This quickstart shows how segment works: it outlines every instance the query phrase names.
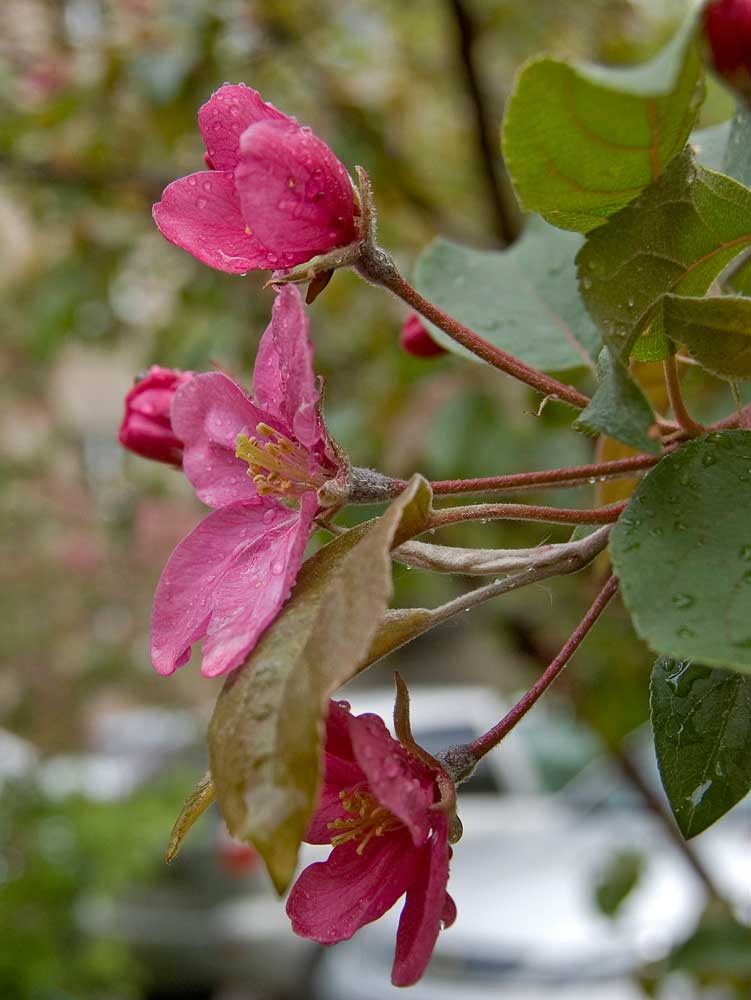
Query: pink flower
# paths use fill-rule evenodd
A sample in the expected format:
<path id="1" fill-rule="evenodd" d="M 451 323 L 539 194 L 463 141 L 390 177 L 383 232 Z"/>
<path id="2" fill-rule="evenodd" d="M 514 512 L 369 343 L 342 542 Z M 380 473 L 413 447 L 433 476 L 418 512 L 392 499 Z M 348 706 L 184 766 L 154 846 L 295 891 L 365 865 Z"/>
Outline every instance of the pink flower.
<path id="1" fill-rule="evenodd" d="M 201 107 L 197 120 L 207 150 L 206 163 L 210 169 L 181 178 L 169 185 L 152 211 L 156 224 L 165 237 L 211 267 L 230 273 L 291 267 L 337 247 L 348 245 L 357 239 L 355 194 L 347 171 L 328 146 L 308 129 L 264 102 L 258 93 L 243 84 L 225 84 Z"/>
<path id="2" fill-rule="evenodd" d="M 747 78 L 751 70 L 751 0 L 719 0 L 708 5 L 704 13 L 704 23 L 705 31 L 711 50 L 713 63 L 716 70 L 734 82 L 739 82 L 739 78 Z"/>
<path id="3" fill-rule="evenodd" d="M 178 388 L 192 379 L 195 373 L 152 366 L 144 377 L 138 380 L 125 398 L 125 411 L 118 435 L 120 443 L 127 449 L 147 458 L 180 466 L 182 462 L 182 443 L 173 431 L 170 413 L 173 399 Z"/>
<path id="4" fill-rule="evenodd" d="M 323 785 L 318 806 L 305 839 L 312 844 L 332 844 L 334 848 L 326 862 L 312 864 L 301 873 L 288 898 L 287 909 L 295 933 L 328 945 L 349 939 L 360 927 L 379 918 L 406 892 L 397 934 L 392 983 L 397 986 L 411 985 L 421 977 L 429 961 L 441 926 L 450 927 L 456 916 L 455 904 L 445 890 L 449 874 L 449 824 L 446 812 L 431 807 L 439 798 L 435 772 L 391 737 L 381 719 L 374 715 L 352 716 L 346 703 L 331 702 L 327 722 Z"/>
<path id="5" fill-rule="evenodd" d="M 317 490 L 341 471 L 341 462 L 335 457 L 319 412 L 319 394 L 312 366 L 313 352 L 305 310 L 297 287 L 285 285 L 277 294 L 270 324 L 260 341 L 253 377 L 254 399 L 222 372 L 198 374 L 177 392 L 172 407 L 173 428 L 184 445 L 183 469 L 203 502 L 216 509 L 176 546 L 160 578 L 153 606 L 151 652 L 153 665 L 159 673 L 169 674 L 189 660 L 191 645 L 203 637 L 202 674 L 213 677 L 239 667 L 283 606 L 294 584 L 319 504 Z M 281 502 L 282 498 L 297 500 L 296 508 Z"/>
<path id="6" fill-rule="evenodd" d="M 404 351 L 416 357 L 426 358 L 446 353 L 445 349 L 432 338 L 420 316 L 416 312 L 412 312 L 404 319 L 400 335 L 400 344 Z"/>

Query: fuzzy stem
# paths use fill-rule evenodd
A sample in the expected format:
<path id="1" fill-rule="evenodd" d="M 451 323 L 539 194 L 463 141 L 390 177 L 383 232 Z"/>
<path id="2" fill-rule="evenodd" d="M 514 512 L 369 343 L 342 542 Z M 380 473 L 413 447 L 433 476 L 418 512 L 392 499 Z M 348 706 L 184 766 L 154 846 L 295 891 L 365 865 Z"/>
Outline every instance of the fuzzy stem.
<path id="1" fill-rule="evenodd" d="M 497 745 L 516 725 L 540 698 L 565 667 L 616 591 L 618 586 L 616 578 L 611 575 L 598 594 L 593 603 L 575 630 L 559 652 L 540 677 L 510 711 L 493 727 L 471 744 L 471 749 L 477 761 Z"/>
<path id="2" fill-rule="evenodd" d="M 575 524 L 607 524 L 616 521 L 626 505 L 626 501 L 598 508 L 583 510 L 519 504 L 478 504 L 467 506 L 440 509 L 433 512 L 430 527 L 435 528 L 466 521 L 477 520 L 494 520 L 505 519 L 539 521 L 550 523 Z"/>
<path id="3" fill-rule="evenodd" d="M 572 387 L 564 384 L 527 365 L 512 355 L 486 340 L 444 312 L 424 297 L 402 277 L 390 256 L 379 247 L 363 245 L 362 252 L 356 267 L 357 271 L 368 281 L 388 289 L 408 305 L 437 326 L 456 342 L 492 366 L 508 374 L 548 397 L 562 400 L 579 409 L 585 408 L 590 402 L 589 398 Z"/>
<path id="4" fill-rule="evenodd" d="M 670 403 L 674 416 L 687 435 L 691 437 L 696 437 L 706 433 L 706 428 L 694 421 L 689 414 L 685 406 L 681 392 L 680 381 L 675 356 L 671 354 L 663 362 L 664 374 Z"/>

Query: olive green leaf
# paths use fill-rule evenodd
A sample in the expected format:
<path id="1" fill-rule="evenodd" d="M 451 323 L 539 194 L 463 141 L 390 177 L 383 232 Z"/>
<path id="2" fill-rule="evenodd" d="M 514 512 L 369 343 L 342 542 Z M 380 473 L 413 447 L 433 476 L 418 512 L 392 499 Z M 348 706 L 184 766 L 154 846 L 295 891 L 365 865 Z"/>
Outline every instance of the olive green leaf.
<path id="1" fill-rule="evenodd" d="M 651 715 L 657 756 L 662 782 L 681 831 L 687 839 L 697 835 L 710 826 L 746 795 L 751 787 L 751 677 L 702 665 L 691 661 L 660 657 L 654 665 L 651 682 Z"/>
<path id="2" fill-rule="evenodd" d="M 512 181 L 524 209 L 537 212 L 557 227 L 587 232 L 599 226 L 653 182 L 685 145 L 704 96 L 701 62 L 694 39 L 694 21 L 691 15 L 669 45 L 649 64 L 625 70 L 571 64 L 547 57 L 533 59 L 521 68 L 506 108 L 503 130 L 503 151 Z"/>
<path id="3" fill-rule="evenodd" d="M 579 415 L 572 425 L 575 429 L 591 435 L 603 434 L 643 451 L 656 453 L 659 449 L 658 442 L 647 434 L 656 417 L 646 397 L 621 360 L 604 347 L 597 364 L 598 386 L 588 406 Z"/>
<path id="4" fill-rule="evenodd" d="M 666 335 L 677 344 L 684 344 L 691 354 L 705 369 L 722 378 L 732 380 L 743 380 L 751 378 L 751 298 L 731 296 L 691 297 L 666 295 L 663 306 L 663 319 Z"/>
<path id="5" fill-rule="evenodd" d="M 751 673 L 751 436 L 747 431 L 729 430 L 710 433 L 687 444 L 665 458 L 645 476 L 611 534 L 611 553 L 622 596 L 638 633 L 657 653 Z"/>
<path id="6" fill-rule="evenodd" d="M 696 164 L 688 148 L 641 197 L 614 216 L 607 224 L 591 233 L 577 258 L 581 291 L 587 307 L 603 334 L 605 342 L 625 364 L 632 353 L 641 360 L 659 360 L 667 355 L 669 348 L 663 325 L 662 296 L 669 292 L 690 296 L 703 295 L 726 266 L 751 245 L 751 192 L 741 184 Z"/>
<path id="7" fill-rule="evenodd" d="M 329 696 L 356 673 L 369 649 L 386 610 L 392 589 L 390 549 L 428 527 L 432 491 L 425 480 L 415 475 L 401 495 L 379 517 L 334 540 L 304 563 L 290 599 L 243 666 L 229 677 L 217 701 L 208 732 L 210 764 L 220 808 L 232 836 L 254 844 L 264 860 L 278 892 L 284 892 L 294 872 L 298 848 L 315 805 L 320 779 L 320 760 L 325 718 Z"/>

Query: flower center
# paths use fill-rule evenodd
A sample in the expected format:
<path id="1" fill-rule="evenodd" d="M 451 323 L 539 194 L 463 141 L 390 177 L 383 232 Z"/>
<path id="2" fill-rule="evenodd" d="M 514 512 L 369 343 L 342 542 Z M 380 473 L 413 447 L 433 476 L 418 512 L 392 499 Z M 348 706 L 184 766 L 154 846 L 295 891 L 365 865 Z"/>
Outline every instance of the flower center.
<path id="1" fill-rule="evenodd" d="M 248 474 L 255 484 L 259 495 L 301 496 L 311 490 L 317 490 L 326 482 L 326 478 L 320 471 L 312 472 L 310 454 L 305 448 L 265 423 L 259 423 L 256 427 L 256 434 L 269 440 L 262 441 L 257 437 L 240 434 L 237 439 L 235 456 L 248 463 Z"/>
<path id="2" fill-rule="evenodd" d="M 335 847 L 353 840 L 361 839 L 355 851 L 360 856 L 372 838 L 382 836 L 399 828 L 402 824 L 395 816 L 373 798 L 369 793 L 351 788 L 339 793 L 345 813 L 349 814 L 328 824 L 331 831 L 342 831 L 332 835 L 331 844 Z"/>

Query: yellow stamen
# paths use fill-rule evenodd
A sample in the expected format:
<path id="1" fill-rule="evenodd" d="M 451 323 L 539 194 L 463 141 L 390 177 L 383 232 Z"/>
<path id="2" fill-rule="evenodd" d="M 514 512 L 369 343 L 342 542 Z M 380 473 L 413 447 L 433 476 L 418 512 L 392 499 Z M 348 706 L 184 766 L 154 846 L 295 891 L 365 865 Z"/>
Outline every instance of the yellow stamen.
<path id="1" fill-rule="evenodd" d="M 260 422 L 255 429 L 257 436 L 238 435 L 235 456 L 248 463 L 248 474 L 255 484 L 260 496 L 279 494 L 283 496 L 300 496 L 306 492 L 320 488 L 328 478 L 319 470 L 313 470 L 310 456 L 307 450 L 297 442 L 290 439 L 264 422 Z"/>
<path id="2" fill-rule="evenodd" d="M 401 827 L 400 821 L 374 799 L 369 793 L 352 789 L 340 791 L 340 797 L 345 813 L 351 814 L 329 822 L 328 827 L 333 831 L 343 831 L 332 835 L 331 844 L 335 847 L 353 840 L 361 839 L 355 853 L 362 855 L 367 844 L 375 837 L 380 837 Z"/>

